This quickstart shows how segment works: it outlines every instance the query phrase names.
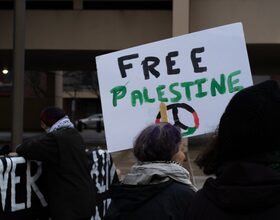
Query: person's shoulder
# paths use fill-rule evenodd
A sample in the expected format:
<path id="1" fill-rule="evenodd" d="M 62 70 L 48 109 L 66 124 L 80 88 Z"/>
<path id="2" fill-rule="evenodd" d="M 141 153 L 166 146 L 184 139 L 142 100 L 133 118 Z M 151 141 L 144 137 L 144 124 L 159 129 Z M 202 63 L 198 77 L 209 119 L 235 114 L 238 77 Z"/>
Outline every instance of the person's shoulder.
<path id="1" fill-rule="evenodd" d="M 54 137 L 56 141 L 56 142 L 63 143 L 63 142 L 66 143 L 66 142 L 70 144 L 75 145 L 84 146 L 84 141 L 82 135 L 74 128 L 63 128 L 65 129 L 56 130 L 58 131 L 51 132 Z"/>
<path id="2" fill-rule="evenodd" d="M 217 208 L 216 207 L 212 202 L 207 196 L 205 192 L 205 190 L 203 187 L 197 191 L 194 196 L 191 203 L 190 210 L 194 213 L 196 213 L 196 211 L 198 215 L 200 215 L 200 211 L 202 211 L 202 209 L 205 213 L 205 209 L 207 210 L 210 206 L 213 210 Z"/>
<path id="3" fill-rule="evenodd" d="M 168 190 L 172 192 L 173 192 L 173 194 L 177 196 L 177 195 L 180 196 L 185 196 L 194 197 L 195 193 L 193 186 L 185 184 L 175 181 L 173 181 L 170 185 L 169 189 Z"/>
<path id="4" fill-rule="evenodd" d="M 23 144 L 41 141 L 50 140 L 48 139 L 53 139 L 53 135 L 50 133 L 43 133 L 39 134 L 35 136 L 29 137 L 23 140 Z"/>

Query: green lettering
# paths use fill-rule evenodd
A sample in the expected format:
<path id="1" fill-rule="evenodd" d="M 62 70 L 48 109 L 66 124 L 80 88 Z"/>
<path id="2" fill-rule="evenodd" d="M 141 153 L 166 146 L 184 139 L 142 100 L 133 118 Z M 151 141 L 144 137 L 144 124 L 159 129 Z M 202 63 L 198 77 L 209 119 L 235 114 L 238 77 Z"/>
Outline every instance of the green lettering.
<path id="1" fill-rule="evenodd" d="M 181 87 L 185 88 L 185 94 L 188 101 L 191 101 L 191 94 L 190 87 L 194 85 L 194 82 L 183 82 L 182 84 L 181 82 Z"/>
<path id="2" fill-rule="evenodd" d="M 143 97 L 145 102 L 148 103 L 154 103 L 155 101 L 155 99 L 153 98 L 149 98 L 149 96 L 148 91 L 146 87 L 144 87 L 143 90 Z"/>
<path id="3" fill-rule="evenodd" d="M 143 103 L 143 97 L 141 91 L 137 90 L 134 90 L 131 94 L 131 102 L 133 107 L 137 106 L 136 105 L 137 100 L 139 100 L 140 105 L 144 104 Z"/>
<path id="4" fill-rule="evenodd" d="M 171 102 L 177 102 L 182 98 L 181 93 L 174 89 L 174 87 L 179 85 L 179 83 L 175 82 L 176 83 L 172 83 L 169 87 L 170 92 L 174 94 L 176 96 L 172 98 L 171 97 Z"/>
<path id="5" fill-rule="evenodd" d="M 233 92 L 242 90 L 243 88 L 243 86 L 233 86 L 238 83 L 239 83 L 239 79 L 233 79 L 234 76 L 235 78 L 235 76 L 240 74 L 241 72 L 241 70 L 236 70 L 238 71 L 235 71 L 229 74 L 227 82 L 228 83 L 228 87 L 229 93 L 233 93 Z"/>
<path id="6" fill-rule="evenodd" d="M 219 94 L 225 94 L 226 91 L 225 76 L 226 75 L 222 74 L 220 76 L 220 82 L 218 83 L 214 78 L 212 79 L 210 87 L 211 93 L 212 96 L 216 96 L 216 93 L 218 90 Z"/>
<path id="7" fill-rule="evenodd" d="M 202 88 L 202 84 L 206 82 L 208 80 L 205 78 L 201 78 L 203 79 L 199 79 L 195 80 L 195 84 L 197 85 L 197 90 L 198 90 L 195 96 L 199 98 L 201 98 L 207 95 L 207 92 L 204 91 L 203 93 Z"/>
<path id="8" fill-rule="evenodd" d="M 126 86 L 117 86 L 113 88 L 110 91 L 113 95 L 112 103 L 115 108 L 117 105 L 117 100 L 121 99 L 126 95 L 127 89 L 126 91 Z"/>
<path id="9" fill-rule="evenodd" d="M 164 85 L 159 85 L 159 87 L 158 85 L 156 89 L 158 97 L 158 101 L 163 102 L 168 102 L 168 99 L 162 96 L 164 96 L 164 91 L 162 90 L 164 90 L 166 86 Z"/>

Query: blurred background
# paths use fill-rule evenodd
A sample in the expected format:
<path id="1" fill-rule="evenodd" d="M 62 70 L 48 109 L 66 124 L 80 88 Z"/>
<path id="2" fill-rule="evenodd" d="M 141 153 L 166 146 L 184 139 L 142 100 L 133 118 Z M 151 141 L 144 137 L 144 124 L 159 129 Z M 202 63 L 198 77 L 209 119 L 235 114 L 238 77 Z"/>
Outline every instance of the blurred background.
<path id="1" fill-rule="evenodd" d="M 21 142 L 23 138 L 41 132 L 38 116 L 42 108 L 48 105 L 54 105 L 63 108 L 84 136 L 89 146 L 106 146 L 102 113 L 95 62 L 95 56 L 188 33 L 236 22 L 243 23 L 249 59 L 253 76 L 254 84 L 270 78 L 280 81 L 280 0 L 274 0 L 108 0 L 0 0 L 0 143 L 9 143 L 13 147 Z M 209 135 L 189 138 L 189 157 L 191 161 L 209 140 Z M 119 159 L 119 154 L 114 155 L 117 164 L 124 159 Z M 127 168 L 130 164 L 124 164 Z M 201 174 L 197 173 L 198 179 Z"/>

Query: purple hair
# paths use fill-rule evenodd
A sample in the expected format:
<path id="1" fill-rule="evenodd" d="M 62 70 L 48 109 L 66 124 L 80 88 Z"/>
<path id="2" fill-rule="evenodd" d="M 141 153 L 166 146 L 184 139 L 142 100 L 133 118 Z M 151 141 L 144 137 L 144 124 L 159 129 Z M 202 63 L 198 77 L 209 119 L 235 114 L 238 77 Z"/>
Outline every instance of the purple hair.
<path id="1" fill-rule="evenodd" d="M 159 124 L 154 124 L 147 127 L 142 131 L 136 139 L 134 143 L 134 154 L 137 159 L 142 162 L 149 161 L 169 161 L 172 159 L 173 155 L 177 153 L 179 149 L 179 145 L 181 141 L 181 137 L 180 130 L 176 127 L 168 123 L 157 123 Z"/>

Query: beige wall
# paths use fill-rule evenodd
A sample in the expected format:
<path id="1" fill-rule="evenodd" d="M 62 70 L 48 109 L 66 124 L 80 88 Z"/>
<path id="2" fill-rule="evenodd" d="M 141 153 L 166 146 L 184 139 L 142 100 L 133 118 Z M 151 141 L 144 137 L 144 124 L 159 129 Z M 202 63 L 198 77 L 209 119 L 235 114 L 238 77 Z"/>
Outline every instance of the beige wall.
<path id="1" fill-rule="evenodd" d="M 192 32 L 235 22 L 243 22 L 247 43 L 280 43 L 280 21 L 279 17 L 280 5 L 280 0 L 177 0 L 173 0 L 174 11 L 162 10 L 73 10 L 66 11 L 32 10 L 27 10 L 26 17 L 26 49 L 62 49 L 117 50 L 163 39 L 171 37 L 172 35 L 185 34 L 188 30 Z M 0 49 L 12 49 L 13 11 L 2 10 L 0 13 Z M 190 3 L 190 12 L 187 11 Z M 189 27 L 186 26 L 186 22 L 189 22 Z"/>
<path id="2" fill-rule="evenodd" d="M 247 43 L 280 43 L 280 4 L 280 0 L 191 0 L 190 7 L 190 31 L 192 32 L 235 22 L 242 22 L 244 26 L 245 35 Z"/>
<path id="3" fill-rule="evenodd" d="M 122 11 L 118 10 L 87 10 L 81 11 L 77 10 L 61 11 L 55 11 L 27 10 L 26 15 L 26 49 L 68 49 L 113 50 L 121 49 L 167 38 L 172 37 L 172 11 L 158 10 L 160 11 L 150 10 L 146 11 L 140 10 L 135 10 L 131 11 L 127 10 Z M 0 49 L 12 49 L 12 44 L 13 15 L 12 11 L 0 11 Z"/>
<path id="4" fill-rule="evenodd" d="M 172 20 L 173 18 L 172 25 L 173 36 L 177 36 L 189 33 L 189 28 L 190 18 L 189 20 L 190 14 L 190 0 L 173 0 L 173 13 Z"/>

